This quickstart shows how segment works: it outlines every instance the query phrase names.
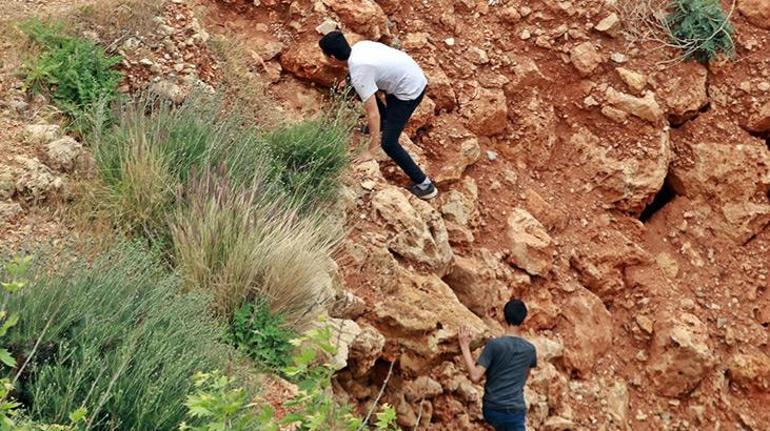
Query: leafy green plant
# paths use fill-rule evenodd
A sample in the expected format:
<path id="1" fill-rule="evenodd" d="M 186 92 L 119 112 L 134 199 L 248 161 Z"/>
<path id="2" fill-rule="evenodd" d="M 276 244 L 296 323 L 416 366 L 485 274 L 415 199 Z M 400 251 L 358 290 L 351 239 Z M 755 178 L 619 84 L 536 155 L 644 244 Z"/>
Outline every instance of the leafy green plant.
<path id="1" fill-rule="evenodd" d="M 688 59 L 693 58 L 702 63 L 706 63 L 714 58 L 717 54 L 723 53 L 729 56 L 735 51 L 732 37 L 734 30 L 718 0 L 673 0 L 670 4 L 670 12 L 664 24 L 669 30 L 673 44 L 684 51 L 684 57 Z"/>
<path id="2" fill-rule="evenodd" d="M 190 378 L 198 370 L 221 368 L 227 364 L 228 347 L 218 341 L 223 335 L 222 328 L 208 317 L 208 299 L 199 295 L 178 295 L 178 278 L 165 272 L 156 255 L 137 245 L 120 243 L 91 263 L 78 259 L 64 265 L 62 269 L 50 274 L 45 268 L 51 264 L 42 259 L 31 268 L 37 276 L 28 286 L 9 299 L 7 308 L 20 316 L 20 323 L 7 334 L 7 345 L 25 364 L 16 371 L 18 397 L 25 405 L 30 419 L 39 422 L 66 423 L 73 412 L 84 407 L 89 413 L 85 429 L 140 429 L 169 430 L 177 427 L 185 413 L 183 403 L 191 384 Z"/>
<path id="3" fill-rule="evenodd" d="M 255 303 L 245 303 L 234 313 L 231 323 L 228 339 L 237 347 L 258 363 L 275 369 L 287 366 L 292 347 L 289 341 L 296 335 L 290 330 L 285 328 L 283 318 L 279 315 L 271 312 L 265 301 L 260 300 Z"/>
<path id="4" fill-rule="evenodd" d="M 83 114 L 94 104 L 101 101 L 109 104 L 118 97 L 117 86 L 124 76 L 114 68 L 123 60 L 118 56 L 108 56 L 102 48 L 92 41 L 66 35 L 63 30 L 63 23 L 44 23 L 37 19 L 32 19 L 22 24 L 22 29 L 40 48 L 40 54 L 26 65 L 26 87 L 34 92 L 45 92 L 50 94 L 54 102 L 62 111 L 73 119 L 75 127 L 80 130 L 84 129 Z"/>
<path id="5" fill-rule="evenodd" d="M 277 417 L 272 407 L 263 403 L 251 402 L 245 390 L 237 386 L 233 380 L 218 373 L 196 375 L 196 391 L 187 398 L 188 418 L 201 420 L 200 425 L 193 427 L 183 424 L 181 430 L 199 431 L 230 430 L 238 431 L 255 429 L 269 431 L 288 428 L 299 431 L 360 431 L 368 428 L 365 422 L 351 413 L 350 407 L 335 400 L 331 388 L 331 379 L 335 371 L 328 361 L 336 353 L 336 347 L 331 342 L 331 330 L 326 326 L 307 331 L 302 337 L 291 341 L 296 347 L 289 366 L 284 369 L 284 373 L 297 383 L 299 388 L 297 396 L 284 402 L 282 406 L 288 413 L 282 417 Z M 381 431 L 396 431 L 400 429 L 396 423 L 396 412 L 390 405 L 383 405 L 377 414 L 374 429 Z"/>

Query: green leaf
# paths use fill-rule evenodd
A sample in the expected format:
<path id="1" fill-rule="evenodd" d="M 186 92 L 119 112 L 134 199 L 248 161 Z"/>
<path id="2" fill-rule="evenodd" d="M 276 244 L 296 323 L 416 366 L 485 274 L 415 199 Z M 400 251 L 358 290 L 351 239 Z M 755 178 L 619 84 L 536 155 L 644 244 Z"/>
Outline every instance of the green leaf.
<path id="1" fill-rule="evenodd" d="M 9 367 L 16 367 L 16 361 L 10 353 L 6 348 L 0 348 L 0 361 L 4 364 Z"/>

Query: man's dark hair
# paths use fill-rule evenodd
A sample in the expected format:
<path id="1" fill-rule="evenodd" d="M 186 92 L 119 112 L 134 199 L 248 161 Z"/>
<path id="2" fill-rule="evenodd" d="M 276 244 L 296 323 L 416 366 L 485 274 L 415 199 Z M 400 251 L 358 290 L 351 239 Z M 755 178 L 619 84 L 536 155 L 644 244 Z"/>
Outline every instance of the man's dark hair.
<path id="1" fill-rule="evenodd" d="M 513 326 L 517 326 L 521 324 L 525 319 L 527 315 L 527 309 L 525 305 L 521 300 L 517 299 L 512 299 L 507 302 L 504 308 L 504 313 L 505 319 L 508 324 Z"/>
<path id="2" fill-rule="evenodd" d="M 346 61 L 350 58 L 351 48 L 341 31 L 331 31 L 320 39 L 319 44 L 325 55 L 330 56 L 342 61 Z"/>

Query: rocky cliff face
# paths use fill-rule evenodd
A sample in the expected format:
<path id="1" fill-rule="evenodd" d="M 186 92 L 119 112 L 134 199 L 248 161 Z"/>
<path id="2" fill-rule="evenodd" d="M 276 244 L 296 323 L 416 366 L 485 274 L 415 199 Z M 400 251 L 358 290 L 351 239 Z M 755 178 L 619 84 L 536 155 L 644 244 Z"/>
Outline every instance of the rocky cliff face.
<path id="1" fill-rule="evenodd" d="M 767 2 L 742 0 L 734 16 L 738 61 L 720 61 L 707 66 L 670 60 L 679 53 L 630 40 L 623 33 L 628 24 L 609 1 L 509 1 L 441 0 L 432 2 L 320 0 L 244 2 L 218 2 L 210 16 L 248 34 L 254 48 L 278 46 L 277 52 L 262 56 L 265 71 L 280 70 L 271 89 L 289 108 L 296 105 L 295 91 L 315 92 L 309 85 L 327 86 L 343 75 L 324 64 L 316 46 L 319 31 L 338 25 L 355 38 L 377 39 L 401 47 L 415 57 L 430 78 L 429 93 L 403 142 L 441 186 L 441 198 L 425 204 L 398 187 L 407 181 L 387 159 L 355 166 L 347 186 L 346 222 L 351 231 L 338 257 L 346 300 L 333 314 L 366 327 L 351 343 L 349 365 L 338 374 L 338 390 L 363 408 L 373 401 L 394 362 L 383 400 L 396 406 L 402 427 L 441 430 L 483 429 L 480 417 L 482 388 L 466 378 L 455 341 L 457 327 L 468 324 L 482 337 L 500 333 L 501 307 L 510 297 L 521 297 L 530 305 L 527 334 L 538 347 L 540 361 L 528 384 L 529 422 L 533 429 L 767 429 L 770 302 L 768 271 L 770 267 L 770 153 L 768 149 L 770 66 Z"/>

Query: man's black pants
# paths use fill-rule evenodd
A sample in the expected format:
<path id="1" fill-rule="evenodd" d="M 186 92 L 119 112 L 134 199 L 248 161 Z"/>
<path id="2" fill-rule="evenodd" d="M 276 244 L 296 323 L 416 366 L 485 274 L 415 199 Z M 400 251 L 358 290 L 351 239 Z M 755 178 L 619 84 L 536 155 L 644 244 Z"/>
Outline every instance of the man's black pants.
<path id="1" fill-rule="evenodd" d="M 414 183 L 419 184 L 426 180 L 426 175 L 414 161 L 407 151 L 400 145 L 399 138 L 409 119 L 424 97 L 425 89 L 416 100 L 401 100 L 392 95 L 387 94 L 385 103 L 382 102 L 380 98 L 375 96 L 381 119 L 381 129 L 382 137 L 381 146 L 384 151 L 410 178 Z"/>

